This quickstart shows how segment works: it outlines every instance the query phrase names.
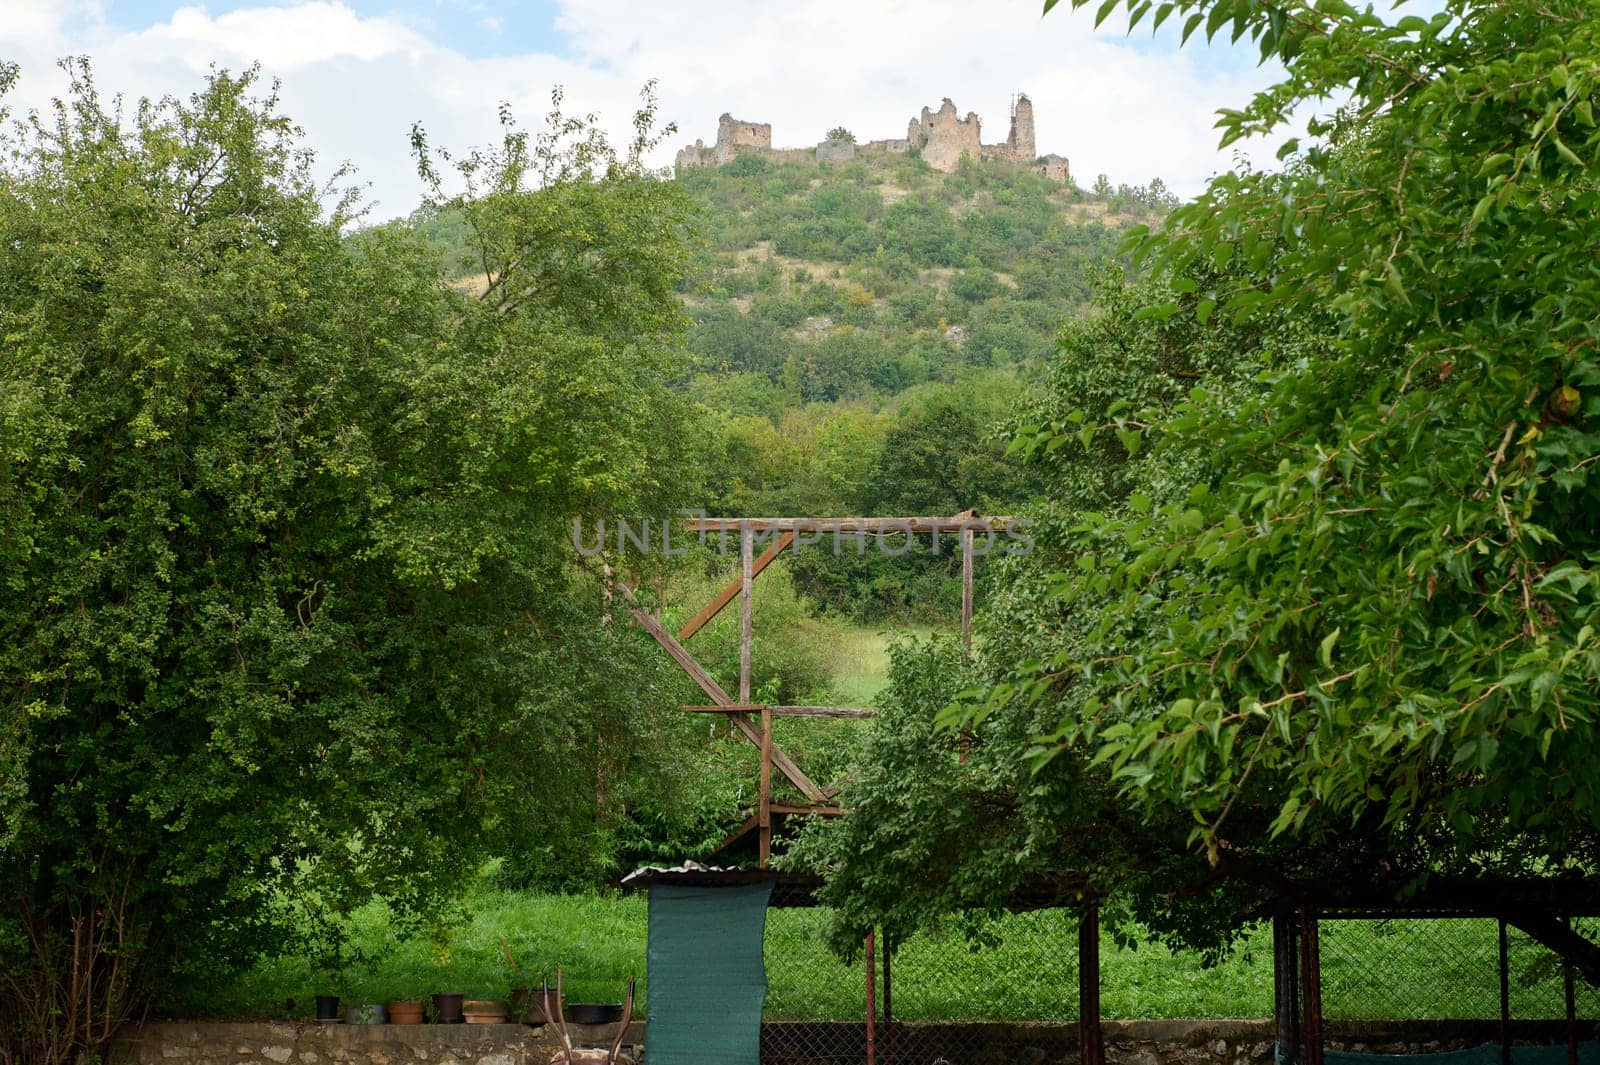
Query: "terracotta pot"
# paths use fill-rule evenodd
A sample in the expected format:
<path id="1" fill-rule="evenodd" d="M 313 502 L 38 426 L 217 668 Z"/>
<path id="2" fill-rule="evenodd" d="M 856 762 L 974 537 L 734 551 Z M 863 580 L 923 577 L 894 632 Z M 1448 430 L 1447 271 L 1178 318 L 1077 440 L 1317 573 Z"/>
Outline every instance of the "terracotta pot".
<path id="1" fill-rule="evenodd" d="M 463 1006 L 463 1013 L 467 1024 L 499 1024 L 506 1022 L 506 1009 L 500 1002 L 489 1000 L 467 1000 Z"/>
<path id="2" fill-rule="evenodd" d="M 552 1018 L 547 1018 L 544 1011 L 542 989 L 517 988 L 512 990 L 510 997 L 511 1014 L 519 1019 L 521 1023 L 536 1026 L 548 1023 Z M 565 1005 L 564 995 L 558 997 L 553 986 L 550 991 L 552 1008 Z"/>
<path id="3" fill-rule="evenodd" d="M 419 1000 L 399 1000 L 387 1002 L 390 1024 L 423 1024 L 424 1004 Z"/>
<path id="4" fill-rule="evenodd" d="M 432 996 L 435 1022 L 448 1024 L 463 1023 L 464 1019 L 462 1009 L 464 998 L 464 993 L 437 993 Z"/>

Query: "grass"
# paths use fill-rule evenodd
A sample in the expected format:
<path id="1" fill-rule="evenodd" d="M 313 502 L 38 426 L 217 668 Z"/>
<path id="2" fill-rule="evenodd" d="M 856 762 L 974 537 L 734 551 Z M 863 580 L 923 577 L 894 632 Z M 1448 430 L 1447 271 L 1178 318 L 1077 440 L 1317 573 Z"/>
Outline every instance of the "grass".
<path id="1" fill-rule="evenodd" d="M 442 944 L 425 935 L 398 937 L 383 906 L 373 905 L 357 913 L 350 926 L 354 944 L 376 961 L 329 976 L 310 957 L 292 956 L 264 960 L 223 987 L 205 989 L 203 1002 L 186 995 L 181 1005 L 185 1011 L 232 1017 L 274 1017 L 288 1013 L 307 1014 L 313 995 L 337 993 L 348 1002 L 377 1002 L 424 997 L 435 992 L 463 992 L 470 998 L 504 999 L 508 995 L 510 970 L 498 943 L 503 936 L 519 963 L 531 972 L 560 965 L 565 975 L 568 1001 L 620 1001 L 629 975 L 645 975 L 646 903 L 642 896 L 558 896 L 480 889 L 466 899 L 468 916 Z M 298 1003 L 294 1011 L 284 1009 L 288 998 Z"/>
<path id="2" fill-rule="evenodd" d="M 888 681 L 889 649 L 894 640 L 914 637 L 924 639 L 934 631 L 933 627 L 908 625 L 887 629 L 881 626 L 851 626 L 840 631 L 831 657 L 833 689 L 841 705 L 874 706 L 879 693 Z"/>

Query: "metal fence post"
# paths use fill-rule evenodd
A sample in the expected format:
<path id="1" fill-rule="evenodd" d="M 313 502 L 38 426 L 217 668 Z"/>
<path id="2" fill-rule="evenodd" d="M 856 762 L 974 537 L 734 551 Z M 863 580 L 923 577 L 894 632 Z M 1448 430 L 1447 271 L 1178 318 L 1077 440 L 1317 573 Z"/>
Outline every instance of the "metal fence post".
<path id="1" fill-rule="evenodd" d="M 1510 1028 L 1510 997 L 1507 924 L 1503 916 L 1498 921 L 1498 970 L 1499 980 L 1501 1065 L 1511 1065 L 1512 1058 Z"/>
<path id="2" fill-rule="evenodd" d="M 1104 1052 L 1100 1022 L 1100 988 L 1098 903 L 1090 899 L 1080 912 L 1078 944 L 1079 954 L 1078 980 L 1079 984 L 1079 1052 L 1081 1065 L 1104 1065 Z"/>
<path id="3" fill-rule="evenodd" d="M 1316 911 L 1310 907 L 1302 907 L 1300 921 L 1300 937 L 1302 968 L 1302 992 L 1304 1003 L 1304 1017 L 1305 1065 L 1323 1065 L 1323 1053 L 1324 1049 L 1320 981 L 1320 952 L 1318 938 L 1318 922 Z"/>
<path id="4" fill-rule="evenodd" d="M 865 1047 L 865 1057 L 866 1065 L 875 1065 L 875 1032 L 876 1008 L 875 995 L 876 973 L 875 938 L 874 932 L 868 931 L 865 943 L 866 977 L 865 1002 L 866 1010 Z"/>
<path id="5" fill-rule="evenodd" d="M 1576 1008 L 1574 967 L 1567 963 L 1563 968 L 1564 998 L 1564 1009 L 1566 1025 L 1567 1051 L 1568 1065 L 1577 1065 L 1578 1055 L 1578 1042 L 1576 1020 Z M 1566 919 L 1567 928 L 1571 930 L 1571 917 Z"/>
<path id="6" fill-rule="evenodd" d="M 1299 1001 L 1297 974 L 1297 948 L 1294 922 L 1287 908 L 1281 907 L 1274 912 L 1272 922 L 1274 981 L 1274 1005 L 1276 1052 L 1280 1062 L 1292 1062 L 1300 1058 L 1298 1017 Z"/>
<path id="7" fill-rule="evenodd" d="M 883 938 L 882 974 L 883 1023 L 883 1060 L 886 1065 L 891 1065 L 893 1058 L 893 1034 L 892 991 L 892 960 L 894 949 L 894 943 L 886 933 Z"/>

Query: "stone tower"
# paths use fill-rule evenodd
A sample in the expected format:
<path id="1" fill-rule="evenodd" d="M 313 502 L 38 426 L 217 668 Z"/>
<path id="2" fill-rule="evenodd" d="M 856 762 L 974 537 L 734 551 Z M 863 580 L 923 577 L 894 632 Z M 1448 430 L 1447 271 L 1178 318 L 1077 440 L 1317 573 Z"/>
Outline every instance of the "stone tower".
<path id="1" fill-rule="evenodd" d="M 1026 94 L 1020 94 L 1014 101 L 1012 107 L 1010 129 L 1006 143 L 1017 159 L 1030 162 L 1037 157 L 1035 138 L 1034 117 L 1031 102 Z"/>

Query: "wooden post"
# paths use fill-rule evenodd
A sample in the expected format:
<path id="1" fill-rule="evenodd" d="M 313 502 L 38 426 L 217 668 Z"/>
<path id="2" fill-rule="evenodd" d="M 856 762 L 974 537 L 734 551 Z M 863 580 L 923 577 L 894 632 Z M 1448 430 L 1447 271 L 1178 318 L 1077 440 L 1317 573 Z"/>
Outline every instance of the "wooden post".
<path id="1" fill-rule="evenodd" d="M 740 675 L 739 702 L 750 703 L 751 683 L 752 600 L 753 565 L 753 530 L 747 523 L 741 530 L 741 583 Z"/>
<path id="2" fill-rule="evenodd" d="M 885 934 L 883 945 L 882 975 L 883 995 L 883 1059 L 886 1065 L 892 1065 L 893 1057 L 892 1041 L 893 1037 L 893 1021 L 891 991 L 891 979 L 892 959 L 894 946 L 889 937 Z"/>
<path id="3" fill-rule="evenodd" d="M 968 527 L 963 527 L 960 534 L 960 541 L 962 556 L 962 635 L 964 654 L 970 658 L 971 650 L 971 633 L 973 610 L 973 530 Z"/>
<path id="4" fill-rule="evenodd" d="M 866 974 L 866 1039 L 865 1043 L 866 1065 L 875 1065 L 875 1034 L 876 1008 L 875 993 L 876 973 L 875 940 L 874 933 L 869 930 L 865 942 Z"/>
<path id="5" fill-rule="evenodd" d="M 1301 911 L 1300 941 L 1302 964 L 1302 984 L 1304 1004 L 1304 1040 L 1305 1044 L 1304 1065 L 1323 1065 L 1324 1057 L 1322 1006 L 1320 988 L 1320 954 L 1317 915 L 1311 907 L 1303 907 Z"/>
<path id="6" fill-rule="evenodd" d="M 1277 1046 L 1277 1062 L 1282 1063 L 1293 1062 L 1299 1058 L 1298 1001 L 1295 924 L 1287 908 L 1280 908 L 1274 915 L 1272 921 L 1273 944 L 1275 1037 Z"/>
<path id="7" fill-rule="evenodd" d="M 1104 1065 L 1104 1052 L 1100 1021 L 1100 981 L 1098 903 L 1091 899 L 1080 912 L 1078 943 L 1079 1020 L 1079 1056 L 1081 1065 Z"/>
<path id="8" fill-rule="evenodd" d="M 761 713 L 761 753 L 758 802 L 759 866 L 764 869 L 768 864 L 771 856 L 772 830 L 772 789 L 773 715 L 771 707 L 763 707 Z"/>
<path id="9" fill-rule="evenodd" d="M 1502 916 L 1498 921 L 1498 953 L 1500 1008 L 1500 1036 L 1502 1065 L 1511 1065 L 1510 1000 L 1507 923 Z"/>

